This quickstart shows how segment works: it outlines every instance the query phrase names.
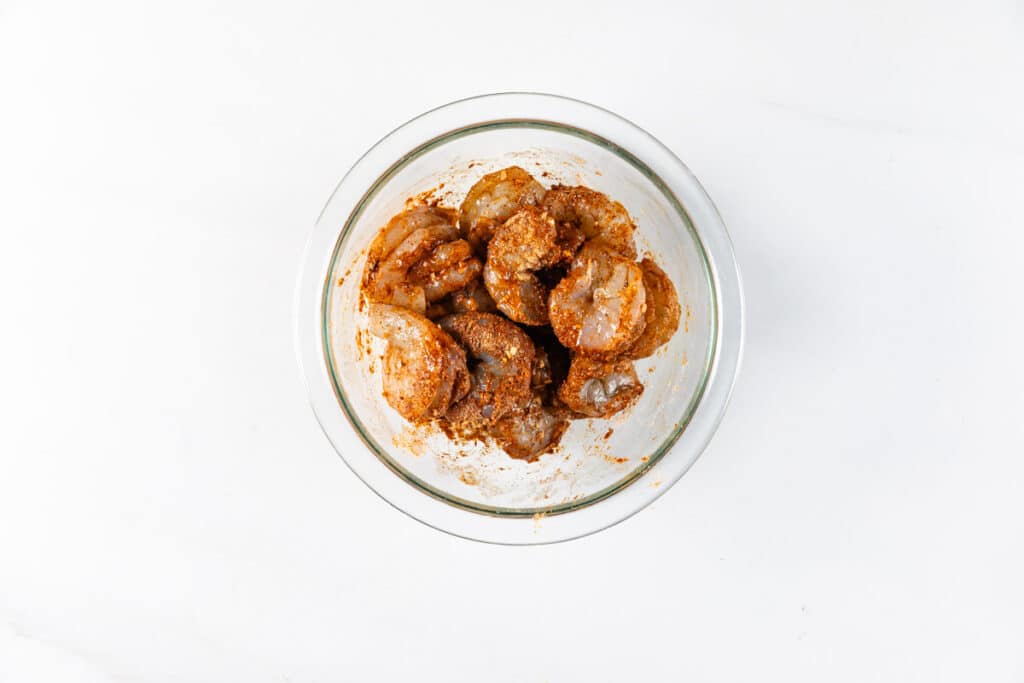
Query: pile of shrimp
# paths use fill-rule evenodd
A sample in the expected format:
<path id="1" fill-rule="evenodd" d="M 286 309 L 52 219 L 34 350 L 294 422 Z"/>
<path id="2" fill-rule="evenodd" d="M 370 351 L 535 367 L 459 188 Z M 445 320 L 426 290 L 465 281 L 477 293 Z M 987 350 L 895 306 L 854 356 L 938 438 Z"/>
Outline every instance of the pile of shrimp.
<path id="1" fill-rule="evenodd" d="M 649 256 L 637 262 L 633 220 L 621 204 L 588 187 L 558 185 L 547 189 L 524 169 L 514 166 L 483 176 L 469 191 L 458 210 L 418 204 L 393 217 L 371 243 L 361 291 L 369 303 L 370 332 L 388 342 L 383 360 L 383 395 L 390 406 L 410 422 L 438 421 L 452 438 L 493 440 L 511 457 L 532 461 L 555 449 L 572 419 L 607 418 L 632 406 L 644 391 L 632 361 L 650 356 L 670 340 L 680 324 L 680 307 L 674 284 Z"/>

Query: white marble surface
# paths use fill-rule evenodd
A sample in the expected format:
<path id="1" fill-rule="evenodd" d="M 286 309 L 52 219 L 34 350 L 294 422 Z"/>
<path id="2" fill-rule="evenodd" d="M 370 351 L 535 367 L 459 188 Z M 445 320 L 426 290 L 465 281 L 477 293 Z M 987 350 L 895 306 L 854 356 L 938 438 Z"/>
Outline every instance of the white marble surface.
<path id="1" fill-rule="evenodd" d="M 1021 321 L 1024 159 L 1024 10 L 1014 2 L 700 3 L 665 10 L 641 2 L 567 6 L 422 3 L 345 8 L 342 3 L 53 3 L 0 3 L 0 351 L 0 681 L 755 681 L 1020 681 L 1024 675 L 1024 328 Z M 730 227 L 746 280 L 749 330 L 744 369 L 729 413 L 709 451 L 684 480 L 646 512 L 611 530 L 571 544 L 531 549 L 491 547 L 449 538 L 409 520 L 368 491 L 331 451 L 305 404 L 291 342 L 291 292 L 306 232 L 340 175 L 380 134 L 422 110 L 470 93 L 531 88 L 581 97 L 625 114 L 672 147 L 706 184 Z"/>

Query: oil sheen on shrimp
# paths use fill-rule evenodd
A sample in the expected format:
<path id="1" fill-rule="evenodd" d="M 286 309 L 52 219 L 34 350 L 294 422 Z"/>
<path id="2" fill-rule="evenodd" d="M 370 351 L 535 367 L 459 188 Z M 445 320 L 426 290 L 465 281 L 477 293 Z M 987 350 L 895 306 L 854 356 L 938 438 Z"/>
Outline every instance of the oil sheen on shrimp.
<path id="1" fill-rule="evenodd" d="M 632 405 L 643 392 L 643 386 L 640 382 L 631 361 L 623 359 L 606 362 L 599 361 L 583 356 L 575 356 L 572 361 L 567 378 L 559 388 L 557 397 L 566 407 L 579 414 L 594 418 L 606 418 Z"/>
<path id="2" fill-rule="evenodd" d="M 553 330 L 562 344 L 575 352 L 602 358 L 613 357 L 631 346 L 644 330 L 645 292 L 641 267 L 602 244 L 588 242 L 574 260 L 567 274 L 552 291 L 549 300 L 549 316 Z"/>
<path id="3" fill-rule="evenodd" d="M 371 333 L 388 341 L 383 360 L 383 394 L 389 405 L 409 421 L 419 421 L 443 416 L 452 403 L 464 397 L 470 389 L 470 379 L 465 353 L 446 332 L 419 314 L 401 307 L 387 304 L 371 304 L 369 308 L 369 328 Z"/>
<path id="4" fill-rule="evenodd" d="M 459 225 L 463 235 L 475 249 L 481 252 L 490 240 L 495 229 L 502 224 L 521 207 L 538 203 L 545 194 L 544 187 L 525 170 L 515 165 L 483 176 L 469 191 L 459 209 Z"/>
<path id="5" fill-rule="evenodd" d="M 541 202 L 541 206 L 550 212 L 560 224 L 564 222 L 577 227 L 587 239 L 602 242 L 629 259 L 637 257 L 633 236 L 635 225 L 629 214 L 622 204 L 611 199 L 605 194 L 583 186 L 567 186 L 559 185 L 548 190 Z"/>
<path id="6" fill-rule="evenodd" d="M 533 344 L 529 337 L 514 324 L 494 314 L 471 312 L 448 316 L 439 320 L 437 324 L 465 348 L 472 362 L 471 388 L 464 398 L 452 405 L 445 416 L 456 429 L 473 429 L 490 424 L 513 412 L 523 409 L 531 398 L 531 379 L 534 360 Z"/>
<path id="7" fill-rule="evenodd" d="M 548 322 L 547 300 L 549 291 L 534 272 L 560 262 L 561 255 L 557 229 L 554 219 L 549 213 L 530 205 L 518 211 L 496 230 L 487 250 L 487 261 L 484 268 L 483 281 L 499 310 L 514 321 L 529 325 L 542 325 Z"/>

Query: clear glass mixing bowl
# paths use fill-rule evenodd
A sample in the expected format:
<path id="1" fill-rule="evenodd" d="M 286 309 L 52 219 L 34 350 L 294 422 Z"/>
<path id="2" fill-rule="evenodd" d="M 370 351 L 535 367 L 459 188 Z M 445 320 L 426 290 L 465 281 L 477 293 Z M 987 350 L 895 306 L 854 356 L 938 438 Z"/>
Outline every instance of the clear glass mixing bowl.
<path id="1" fill-rule="evenodd" d="M 549 543 L 577 537 L 611 526 L 646 506 L 678 480 L 706 447 L 722 417 L 739 364 L 743 332 L 741 284 L 729 239 L 717 210 L 693 175 L 669 150 L 644 131 L 619 116 L 586 103 L 552 95 L 504 93 L 456 101 L 415 118 L 377 143 L 350 170 L 327 202 L 308 243 L 296 298 L 296 341 L 314 412 L 333 446 L 356 474 L 389 503 L 432 527 L 467 538 L 509 544 Z M 651 254 L 676 284 L 685 315 L 678 332 L 657 354 L 636 364 L 646 391 L 632 409 L 609 420 L 574 421 L 557 452 L 532 463 L 512 459 L 494 447 L 454 445 L 435 429 L 408 426 L 382 399 L 379 366 L 383 345 L 365 332 L 366 320 L 359 306 L 359 287 L 367 247 L 382 225 L 411 197 L 430 191 L 446 205 L 457 206 L 470 186 L 483 174 L 514 164 L 525 168 L 545 184 L 585 184 L 621 202 L 636 220 L 638 249 Z"/>

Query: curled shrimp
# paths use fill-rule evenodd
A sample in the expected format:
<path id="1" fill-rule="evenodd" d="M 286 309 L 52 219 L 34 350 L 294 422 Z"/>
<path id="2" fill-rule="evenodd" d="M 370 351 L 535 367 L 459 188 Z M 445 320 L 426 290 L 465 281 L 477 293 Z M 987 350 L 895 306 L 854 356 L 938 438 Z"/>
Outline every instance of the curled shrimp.
<path id="1" fill-rule="evenodd" d="M 606 418 L 632 405 L 643 392 L 643 386 L 640 382 L 631 361 L 622 359 L 608 362 L 599 361 L 583 356 L 575 356 L 570 366 L 567 378 L 558 389 L 557 397 L 566 407 L 579 414 L 595 418 Z"/>
<path id="2" fill-rule="evenodd" d="M 466 396 L 451 406 L 446 415 L 447 420 L 458 429 L 473 429 L 490 424 L 513 412 L 523 409 L 531 397 L 531 376 L 534 359 L 534 349 L 531 339 L 514 324 L 494 314 L 471 312 L 448 316 L 439 320 L 438 324 L 466 349 L 471 361 L 471 387 Z"/>
<path id="3" fill-rule="evenodd" d="M 470 379 L 465 353 L 447 333 L 421 315 L 401 307 L 387 304 L 371 304 L 369 311 L 369 328 L 371 333 L 388 341 L 383 360 L 383 394 L 389 405 L 411 422 L 443 416 L 452 403 L 464 397 L 470 389 Z"/>
<path id="4" fill-rule="evenodd" d="M 418 206 L 394 216 L 370 246 L 366 270 L 364 274 L 364 290 L 371 302 L 395 304 L 424 314 L 427 301 L 423 287 L 408 281 L 407 276 L 412 267 L 431 253 L 438 245 L 456 238 L 457 234 L 451 221 L 453 213 L 436 207 Z"/>
<path id="5" fill-rule="evenodd" d="M 621 356 L 625 358 L 638 359 L 650 356 L 661 346 L 668 342 L 677 330 L 680 320 L 681 312 L 675 287 L 662 269 L 651 258 L 645 258 L 640 264 L 645 292 L 645 322 L 644 330 L 634 343 Z"/>
<path id="6" fill-rule="evenodd" d="M 506 416 L 495 423 L 488 432 L 511 457 L 532 461 L 555 448 L 569 425 L 568 414 L 564 408 L 554 408 L 543 405 L 540 396 L 535 394 L 524 409 Z"/>
<path id="7" fill-rule="evenodd" d="M 640 335 L 644 329 L 645 295 L 642 270 L 637 264 L 600 243 L 588 242 L 578 254 L 567 274 L 551 292 L 548 309 L 552 328 L 563 345 L 582 354 L 607 358 L 613 357 L 628 348 Z"/>
<path id="8" fill-rule="evenodd" d="M 525 170 L 517 166 L 513 166 L 485 175 L 472 186 L 459 209 L 459 223 L 462 233 L 475 249 L 481 252 L 491 238 L 494 230 L 503 223 L 514 213 L 523 206 L 538 203 L 545 194 L 544 187 L 539 183 Z"/>
<path id="9" fill-rule="evenodd" d="M 554 386 L 559 370 L 556 366 L 561 360 L 557 357 L 553 360 L 545 349 L 545 342 L 550 341 L 553 347 L 565 352 L 548 328 L 532 328 L 530 335 L 534 342 L 534 360 L 531 372 L 531 398 L 524 409 L 512 413 L 497 421 L 488 432 L 511 457 L 534 461 L 542 454 L 552 451 L 557 445 L 568 426 L 572 413 L 564 406 L 554 406 L 549 403 L 553 397 Z M 564 371 L 558 379 L 564 378 Z"/>
<path id="10" fill-rule="evenodd" d="M 426 303 L 432 303 L 453 292 L 463 289 L 479 277 L 483 267 L 481 261 L 473 255 L 472 247 L 465 240 L 457 239 L 437 246 L 427 255 L 411 267 L 408 272 L 409 283 L 423 287 Z"/>
<path id="11" fill-rule="evenodd" d="M 393 216 L 375 238 L 368 249 L 367 268 L 367 275 L 372 274 L 381 260 L 393 251 L 415 230 L 437 224 L 453 224 L 455 216 L 451 210 L 429 205 L 417 205 Z"/>
<path id="12" fill-rule="evenodd" d="M 537 271 L 557 263 L 561 258 L 556 223 L 549 213 L 528 205 L 518 211 L 496 230 L 487 250 L 487 261 L 484 268 L 483 280 L 498 309 L 512 320 L 529 325 L 542 325 L 548 322 L 547 302 L 548 288 L 536 275 Z"/>
<path id="13" fill-rule="evenodd" d="M 588 240 L 600 241 L 632 260 L 636 256 L 636 250 L 633 238 L 635 224 L 623 205 L 602 193 L 583 186 L 567 186 L 559 185 L 548 190 L 541 202 L 541 206 L 549 211 L 559 223 L 567 223 L 578 228 Z"/>

